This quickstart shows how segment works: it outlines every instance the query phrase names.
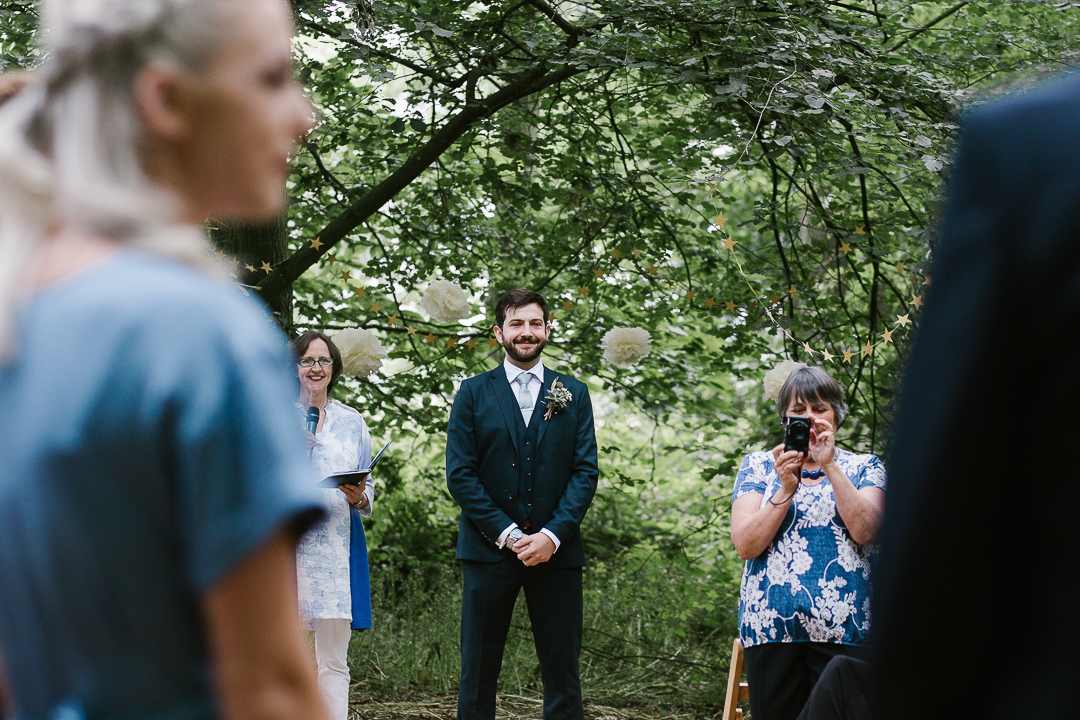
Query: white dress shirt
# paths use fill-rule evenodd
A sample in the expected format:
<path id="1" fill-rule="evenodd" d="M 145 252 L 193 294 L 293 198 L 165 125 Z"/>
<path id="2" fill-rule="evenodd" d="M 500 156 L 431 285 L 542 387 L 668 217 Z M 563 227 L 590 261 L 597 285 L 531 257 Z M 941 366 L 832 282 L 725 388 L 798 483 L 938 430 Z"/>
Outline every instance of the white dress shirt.
<path id="1" fill-rule="evenodd" d="M 516 399 L 518 387 L 517 378 L 524 373 L 530 373 L 532 376 L 527 386 L 532 398 L 532 406 L 535 411 L 543 384 L 544 367 L 541 359 L 530 370 L 524 370 L 505 359 L 503 367 L 509 383 Z"/>
<path id="2" fill-rule="evenodd" d="M 541 358 L 532 368 L 525 370 L 515 365 L 507 357 L 504 361 L 503 367 L 514 396 L 517 397 L 518 384 L 517 379 L 523 373 L 529 373 L 533 375 L 529 381 L 527 387 L 532 397 L 532 406 L 535 413 L 543 386 L 544 367 Z M 513 529 L 518 527 L 516 523 L 512 523 L 500 535 L 496 544 L 500 548 L 504 547 L 508 535 Z M 545 527 L 539 531 L 548 536 L 553 542 L 557 551 L 561 543 L 555 534 Z M 540 417 L 534 414 L 533 418 Z"/>

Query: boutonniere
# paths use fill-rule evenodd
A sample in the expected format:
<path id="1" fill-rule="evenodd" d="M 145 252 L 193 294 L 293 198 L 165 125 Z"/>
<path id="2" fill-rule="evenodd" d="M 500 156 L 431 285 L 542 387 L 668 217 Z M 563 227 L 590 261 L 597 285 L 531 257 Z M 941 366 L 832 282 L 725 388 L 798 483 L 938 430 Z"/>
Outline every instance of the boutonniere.
<path id="1" fill-rule="evenodd" d="M 572 393 L 563 386 L 561 382 L 556 378 L 552 383 L 545 398 L 547 404 L 547 408 L 543 418 L 550 421 L 554 414 L 565 409 L 567 405 L 573 398 Z"/>

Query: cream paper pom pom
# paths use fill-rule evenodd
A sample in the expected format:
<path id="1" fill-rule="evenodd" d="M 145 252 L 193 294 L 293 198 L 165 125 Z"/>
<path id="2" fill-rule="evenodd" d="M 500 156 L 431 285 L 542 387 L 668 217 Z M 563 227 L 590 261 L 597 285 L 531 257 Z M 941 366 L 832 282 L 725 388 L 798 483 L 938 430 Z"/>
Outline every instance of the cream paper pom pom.
<path id="1" fill-rule="evenodd" d="M 357 328 L 348 328 L 340 331 L 333 336 L 332 340 L 342 354 L 344 373 L 360 377 L 368 375 L 375 372 L 381 368 L 383 358 L 387 357 L 388 353 L 377 336 L 369 330 Z"/>
<path id="2" fill-rule="evenodd" d="M 777 401 L 779 397 L 781 389 L 791 373 L 798 369 L 808 367 L 805 363 L 788 360 L 784 360 L 767 372 L 764 377 L 763 382 L 764 388 L 767 395 L 772 401 Z"/>
<path id="3" fill-rule="evenodd" d="M 454 322 L 467 317 L 471 311 L 470 305 L 465 291 L 458 284 L 444 280 L 436 280 L 431 282 L 425 291 L 421 301 L 421 305 L 431 318 L 440 323 Z"/>
<path id="4" fill-rule="evenodd" d="M 639 327 L 627 328 L 616 327 L 606 333 L 601 342 L 605 359 L 612 363 L 620 365 L 631 365 L 641 360 L 649 354 L 651 349 L 651 336 L 649 332 Z"/>

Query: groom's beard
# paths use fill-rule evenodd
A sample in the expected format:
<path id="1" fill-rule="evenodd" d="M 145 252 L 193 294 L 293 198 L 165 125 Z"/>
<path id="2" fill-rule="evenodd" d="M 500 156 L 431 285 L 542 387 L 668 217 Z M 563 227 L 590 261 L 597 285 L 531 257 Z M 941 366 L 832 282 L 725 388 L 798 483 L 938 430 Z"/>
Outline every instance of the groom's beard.
<path id="1" fill-rule="evenodd" d="M 515 344 L 504 344 L 504 350 L 510 358 L 520 363 L 527 363 L 539 357 L 546 344 L 546 340 L 538 338 L 531 338 L 534 344 L 533 348 L 527 351 L 523 351 L 517 348 Z M 519 338 L 515 342 L 519 342 L 527 338 Z"/>

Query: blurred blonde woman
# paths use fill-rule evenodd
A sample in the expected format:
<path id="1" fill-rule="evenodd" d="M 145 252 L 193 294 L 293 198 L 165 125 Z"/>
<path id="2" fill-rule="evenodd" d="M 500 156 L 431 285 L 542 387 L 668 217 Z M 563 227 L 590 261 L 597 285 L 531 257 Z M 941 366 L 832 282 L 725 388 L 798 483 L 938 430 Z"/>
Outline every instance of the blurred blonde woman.
<path id="1" fill-rule="evenodd" d="M 298 622 L 294 559 L 297 537 L 322 515 L 295 421 L 284 343 L 264 309 L 229 286 L 215 269 L 199 225 L 206 217 L 263 220 L 280 211 L 289 151 L 309 126 L 310 108 L 291 77 L 291 16 L 285 0 L 56 0 L 43 9 L 46 61 L 30 83 L 0 108 L 0 537 L 0 645 L 18 718 L 239 719 L 327 718 Z"/>

